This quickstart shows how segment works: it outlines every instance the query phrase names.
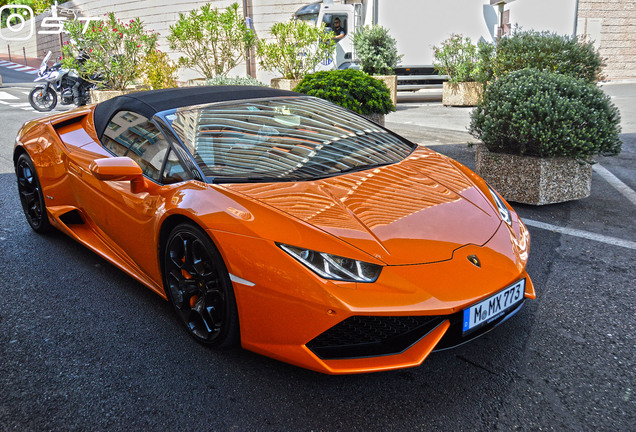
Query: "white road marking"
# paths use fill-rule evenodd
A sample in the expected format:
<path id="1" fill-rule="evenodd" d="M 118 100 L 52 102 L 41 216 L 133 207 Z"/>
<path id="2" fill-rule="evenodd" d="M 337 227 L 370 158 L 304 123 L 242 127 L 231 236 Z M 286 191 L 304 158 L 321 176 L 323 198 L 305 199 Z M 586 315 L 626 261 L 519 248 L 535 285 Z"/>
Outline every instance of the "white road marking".
<path id="1" fill-rule="evenodd" d="M 5 101 L 0 100 L 0 104 L 9 105 L 10 105 L 10 103 Z"/>
<path id="2" fill-rule="evenodd" d="M 17 64 L 12 64 L 14 65 L 6 66 L 5 66 L 6 68 L 11 69 L 16 69 L 22 67 L 23 67 L 23 65 Z"/>
<path id="3" fill-rule="evenodd" d="M 17 71 L 25 71 L 29 70 L 29 71 L 33 70 L 33 68 L 29 66 L 24 66 L 22 67 L 14 69 Z"/>
<path id="4" fill-rule="evenodd" d="M 572 236 L 605 243 L 610 245 L 622 247 L 634 250 L 636 250 L 636 242 L 598 234 L 571 228 L 563 227 L 529 219 L 523 219 L 523 222 L 528 226 L 538 228 Z"/>
<path id="5" fill-rule="evenodd" d="M 636 206 L 636 192 L 624 183 L 608 170 L 599 164 L 594 164 L 592 169 Z"/>
<path id="6" fill-rule="evenodd" d="M 0 99 L 5 100 L 10 100 L 19 99 L 18 97 L 4 91 L 0 91 Z"/>
<path id="7" fill-rule="evenodd" d="M 11 104 L 12 107 L 16 108 L 29 107 L 31 106 L 30 103 L 26 102 L 27 103 L 23 103 Z"/>

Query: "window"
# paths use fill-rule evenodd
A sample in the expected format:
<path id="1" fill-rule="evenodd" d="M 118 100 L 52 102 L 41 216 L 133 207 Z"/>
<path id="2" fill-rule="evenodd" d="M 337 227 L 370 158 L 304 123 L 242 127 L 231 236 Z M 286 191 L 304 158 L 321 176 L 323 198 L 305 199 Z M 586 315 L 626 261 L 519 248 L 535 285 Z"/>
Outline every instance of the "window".
<path id="1" fill-rule="evenodd" d="M 137 162 L 146 176 L 156 181 L 160 181 L 160 175 L 163 162 L 169 149 L 169 144 L 158 127 L 153 122 L 138 114 L 127 111 L 123 111 L 116 114 L 111 120 L 102 137 L 102 145 L 117 156 L 127 156 Z"/>
<path id="2" fill-rule="evenodd" d="M 162 177 L 162 184 L 171 184 L 189 180 L 193 179 L 180 162 L 174 150 L 170 150 L 167 158 Z"/>

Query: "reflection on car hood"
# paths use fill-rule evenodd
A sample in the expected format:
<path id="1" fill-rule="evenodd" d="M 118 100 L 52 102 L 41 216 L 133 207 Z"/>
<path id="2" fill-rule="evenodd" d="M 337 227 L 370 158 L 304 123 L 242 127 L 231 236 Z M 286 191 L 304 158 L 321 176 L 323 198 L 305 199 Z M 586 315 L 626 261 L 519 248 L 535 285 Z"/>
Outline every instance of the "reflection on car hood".
<path id="1" fill-rule="evenodd" d="M 454 250 L 466 244 L 483 245 L 490 239 L 501 222 L 490 204 L 472 182 L 442 156 L 425 148 L 419 148 L 402 162 L 374 169 L 312 181 L 250 184 L 226 184 L 222 186 L 273 207 L 329 233 L 391 265 L 428 263 L 450 259 Z M 312 245 L 296 245 L 309 248 Z"/>

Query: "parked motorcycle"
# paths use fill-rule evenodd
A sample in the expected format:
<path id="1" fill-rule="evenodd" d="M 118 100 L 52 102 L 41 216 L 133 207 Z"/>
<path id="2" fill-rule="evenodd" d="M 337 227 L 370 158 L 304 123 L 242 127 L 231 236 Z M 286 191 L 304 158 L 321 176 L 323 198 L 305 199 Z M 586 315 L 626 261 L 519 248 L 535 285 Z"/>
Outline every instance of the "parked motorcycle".
<path id="1" fill-rule="evenodd" d="M 34 82 L 43 82 L 38 84 L 30 91 L 28 99 L 31 105 L 35 110 L 43 112 L 50 111 L 58 104 L 58 92 L 60 95 L 60 105 L 66 105 L 74 103 L 72 87 L 79 81 L 81 82 L 79 89 L 79 106 L 90 103 L 90 89 L 94 86 L 91 83 L 81 79 L 77 71 L 70 69 L 63 69 L 59 61 L 48 68 L 47 63 L 51 55 L 51 51 L 49 51 L 43 60 L 38 72 L 38 75 Z"/>

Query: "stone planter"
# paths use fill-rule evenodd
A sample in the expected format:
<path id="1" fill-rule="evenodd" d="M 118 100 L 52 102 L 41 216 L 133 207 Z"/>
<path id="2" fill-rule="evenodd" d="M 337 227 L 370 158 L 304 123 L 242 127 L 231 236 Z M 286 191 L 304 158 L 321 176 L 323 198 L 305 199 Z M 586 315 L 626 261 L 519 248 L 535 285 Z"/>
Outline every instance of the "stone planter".
<path id="1" fill-rule="evenodd" d="M 109 99 L 122 95 L 137 92 L 145 89 L 131 89 L 129 90 L 90 90 L 91 99 L 91 103 L 100 103 Z"/>
<path id="2" fill-rule="evenodd" d="M 520 203 L 536 205 L 550 204 L 585 198 L 589 196 L 591 191 L 592 165 L 579 162 L 571 158 L 564 157 L 552 158 L 541 158 L 489 152 L 484 144 L 478 144 L 476 154 L 476 172 L 507 200 Z"/>
<path id="3" fill-rule="evenodd" d="M 482 96 L 484 87 L 482 83 L 474 82 L 463 82 L 455 84 L 444 82 L 443 87 L 442 102 L 444 106 L 476 106 L 479 102 Z"/>
<path id="4" fill-rule="evenodd" d="M 397 75 L 374 75 L 373 78 L 380 80 L 387 86 L 390 91 L 390 96 L 394 106 L 397 104 Z"/>
<path id="5" fill-rule="evenodd" d="M 384 127 L 385 125 L 385 115 L 383 114 L 374 113 L 372 114 L 360 114 L 364 117 Z"/>
<path id="6" fill-rule="evenodd" d="M 293 91 L 293 90 L 303 79 L 291 79 L 277 78 L 273 78 L 270 83 L 270 87 L 277 89 Z"/>

